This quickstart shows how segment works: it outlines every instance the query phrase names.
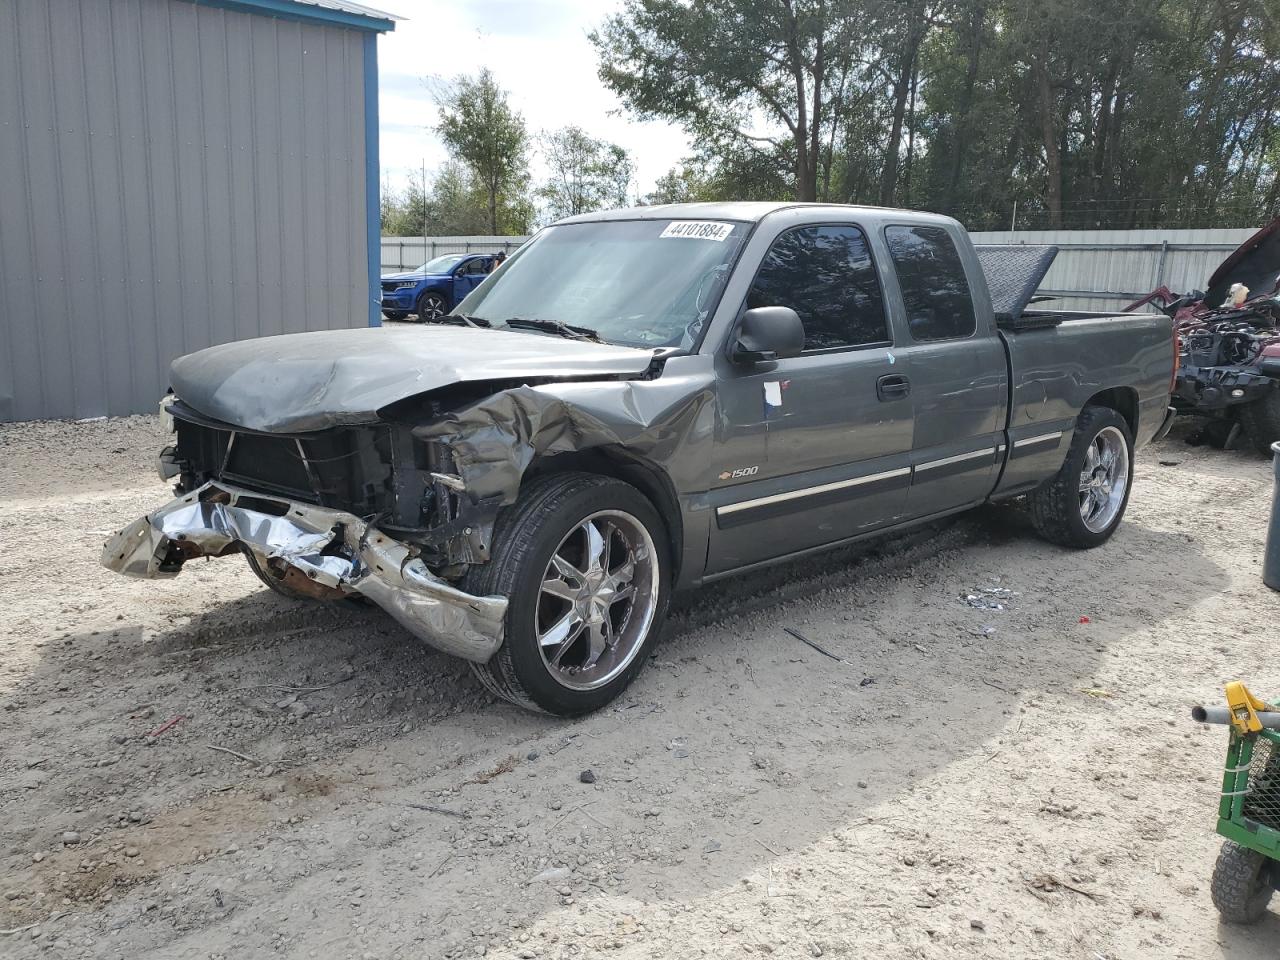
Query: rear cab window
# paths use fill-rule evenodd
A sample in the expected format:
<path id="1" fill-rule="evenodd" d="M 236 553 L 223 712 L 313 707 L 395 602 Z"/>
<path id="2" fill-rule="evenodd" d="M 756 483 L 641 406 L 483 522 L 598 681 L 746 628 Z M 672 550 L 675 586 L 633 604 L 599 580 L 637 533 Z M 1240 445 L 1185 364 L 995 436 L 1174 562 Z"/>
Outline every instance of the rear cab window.
<path id="1" fill-rule="evenodd" d="M 882 292 L 865 233 L 855 225 L 808 225 L 788 230 L 775 239 L 758 271 L 747 297 L 747 307 L 785 306 L 797 311 L 805 330 L 804 353 L 809 353 L 856 348 L 891 343 Z"/>
<path id="2" fill-rule="evenodd" d="M 957 248 L 948 232 L 942 226 L 887 226 L 884 232 L 906 310 L 909 331 L 913 340 L 921 342 L 968 338 L 976 332 L 976 317 L 969 285 Z"/>

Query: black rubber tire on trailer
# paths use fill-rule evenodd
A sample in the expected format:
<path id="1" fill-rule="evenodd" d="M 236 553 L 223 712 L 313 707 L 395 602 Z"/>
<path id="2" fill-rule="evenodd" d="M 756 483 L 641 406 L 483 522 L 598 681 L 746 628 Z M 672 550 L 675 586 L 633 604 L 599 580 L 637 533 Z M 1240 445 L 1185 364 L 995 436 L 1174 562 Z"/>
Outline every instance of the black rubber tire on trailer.
<path id="1" fill-rule="evenodd" d="M 1112 535 L 1123 518 L 1133 484 L 1133 440 L 1128 424 L 1118 412 L 1108 407 L 1087 405 L 1078 418 L 1071 444 L 1063 465 L 1055 475 L 1031 493 L 1028 497 L 1032 521 L 1039 535 L 1052 543 L 1077 548 L 1093 548 L 1105 543 Z M 1082 477 L 1090 447 L 1104 435 L 1114 438 L 1117 432 L 1122 439 L 1126 458 L 1126 484 L 1118 509 L 1103 529 L 1089 529 L 1082 513 Z"/>
<path id="2" fill-rule="evenodd" d="M 390 321 L 403 321 L 408 315 L 408 311 L 392 310 L 382 310 L 382 314 L 384 318 Z"/>
<path id="3" fill-rule="evenodd" d="M 415 306 L 415 313 L 419 323 L 433 322 L 441 316 L 448 312 L 448 305 L 443 296 L 436 292 L 428 291 L 419 297 Z"/>
<path id="4" fill-rule="evenodd" d="M 1255 448 L 1266 456 L 1271 456 L 1271 443 L 1280 442 L 1280 386 L 1276 386 L 1264 398 L 1239 406 L 1239 419 Z"/>
<path id="5" fill-rule="evenodd" d="M 472 664 L 473 671 L 491 693 L 521 707 L 565 717 L 579 716 L 603 707 L 623 692 L 644 666 L 665 621 L 671 586 L 670 545 L 666 529 L 654 505 L 634 486 L 609 477 L 575 472 L 536 477 L 521 491 L 519 502 L 502 510 L 496 523 L 489 563 L 472 567 L 462 587 L 477 595 L 502 595 L 508 598 L 504 643 L 487 664 Z M 590 524 L 602 524 L 605 531 L 614 522 L 627 526 L 631 533 L 607 532 L 609 543 L 602 554 L 606 576 L 631 562 L 631 597 L 621 612 L 622 624 L 609 623 L 613 644 L 577 677 L 569 675 L 575 666 L 548 662 L 546 637 L 554 628 L 541 628 L 543 620 L 558 620 L 557 599 L 546 592 L 554 557 L 562 560 L 566 546 Z M 567 659 L 586 659 L 593 636 L 585 625 L 560 651 Z M 622 566 L 611 565 L 611 552 L 621 546 Z M 605 617 L 619 611 L 618 599 L 605 609 Z M 568 683 L 599 683 L 588 689 L 569 687 Z M 602 671 L 596 679 L 588 674 L 597 668 Z M 566 619 L 575 608 L 568 600 Z"/>
<path id="6" fill-rule="evenodd" d="M 1224 842 L 1214 867 L 1211 885 L 1212 900 L 1224 921 L 1235 924 L 1249 924 L 1257 922 L 1265 913 L 1274 892 L 1272 874 L 1280 865 L 1260 853 L 1228 840 Z"/>

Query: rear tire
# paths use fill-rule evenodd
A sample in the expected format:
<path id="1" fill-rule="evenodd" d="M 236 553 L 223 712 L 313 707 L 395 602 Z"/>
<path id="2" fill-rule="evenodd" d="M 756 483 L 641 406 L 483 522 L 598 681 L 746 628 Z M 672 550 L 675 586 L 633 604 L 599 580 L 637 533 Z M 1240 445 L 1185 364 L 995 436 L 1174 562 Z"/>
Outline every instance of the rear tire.
<path id="1" fill-rule="evenodd" d="M 382 313 L 385 319 L 395 322 L 396 321 L 402 321 L 408 316 L 408 312 L 397 310 L 383 310 Z"/>
<path id="2" fill-rule="evenodd" d="M 469 593 L 508 596 L 504 643 L 487 664 L 471 664 L 474 671 L 488 691 L 516 705 L 565 717 L 579 716 L 601 708 L 621 694 L 641 670 L 665 620 L 670 591 L 670 550 L 666 529 L 651 502 L 633 486 L 615 479 L 586 473 L 562 473 L 533 479 L 521 493 L 520 500 L 500 513 L 495 529 L 490 562 L 472 567 L 463 586 Z"/>
<path id="3" fill-rule="evenodd" d="M 1108 407 L 1086 406 L 1079 417 L 1066 459 L 1057 474 L 1030 494 L 1029 501 L 1032 521 L 1038 533 L 1048 541 L 1065 546 L 1088 549 L 1099 546 L 1109 539 L 1122 520 L 1132 487 L 1133 443 L 1128 424 L 1118 412 Z M 1107 473 L 1106 458 L 1109 454 L 1114 457 L 1112 474 Z M 1116 489 L 1122 482 L 1123 490 Z"/>
<path id="4" fill-rule="evenodd" d="M 1225 841 L 1215 864 L 1211 885 L 1212 900 L 1224 921 L 1235 924 L 1251 924 L 1260 920 L 1266 911 L 1274 891 L 1271 872 L 1277 869 L 1277 864 L 1262 854 L 1231 841 Z"/>
<path id="5" fill-rule="evenodd" d="M 1280 386 L 1276 386 L 1265 397 L 1239 407 L 1239 419 L 1255 448 L 1267 457 L 1271 456 L 1271 445 L 1276 442 L 1280 442 Z"/>

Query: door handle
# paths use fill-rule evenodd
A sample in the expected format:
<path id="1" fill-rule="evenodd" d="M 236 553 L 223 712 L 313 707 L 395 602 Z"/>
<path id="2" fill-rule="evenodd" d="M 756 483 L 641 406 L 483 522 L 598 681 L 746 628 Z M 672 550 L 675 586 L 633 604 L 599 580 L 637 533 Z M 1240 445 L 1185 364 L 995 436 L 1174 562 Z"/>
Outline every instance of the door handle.
<path id="1" fill-rule="evenodd" d="M 884 375 L 877 380 L 876 387 L 878 399 L 883 402 L 889 402 L 906 398 L 910 395 L 910 381 L 905 375 Z"/>

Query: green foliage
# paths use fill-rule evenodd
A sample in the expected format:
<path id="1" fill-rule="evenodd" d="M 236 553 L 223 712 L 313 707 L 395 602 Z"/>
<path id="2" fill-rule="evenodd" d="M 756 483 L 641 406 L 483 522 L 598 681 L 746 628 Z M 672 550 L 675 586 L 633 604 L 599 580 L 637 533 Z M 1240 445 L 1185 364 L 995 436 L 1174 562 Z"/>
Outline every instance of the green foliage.
<path id="1" fill-rule="evenodd" d="M 1268 218 L 1280 203 L 1280 21 L 1273 4 L 1234 0 L 629 0 L 593 34 L 603 80 L 637 116 L 679 123 L 691 134 L 699 158 L 664 176 L 653 197 L 812 199 L 924 207 L 953 213 L 973 228 L 1008 226 L 1016 201 L 1020 226 L 1114 227 L 1246 225 Z"/>
<path id="2" fill-rule="evenodd" d="M 627 152 L 620 146 L 590 137 L 579 126 L 569 126 L 540 137 L 540 143 L 549 173 L 549 180 L 537 190 L 537 195 L 544 201 L 549 220 L 554 220 L 596 210 L 626 206 L 628 192 L 634 172 L 634 166 Z"/>
<path id="3" fill-rule="evenodd" d="M 440 119 L 438 131 L 454 157 L 466 165 L 485 192 L 490 234 L 497 235 L 503 223 L 504 206 L 509 216 L 527 188 L 529 139 L 522 117 L 510 107 L 506 93 L 498 84 L 490 71 L 484 67 L 475 78 L 460 75 L 440 98 Z"/>

